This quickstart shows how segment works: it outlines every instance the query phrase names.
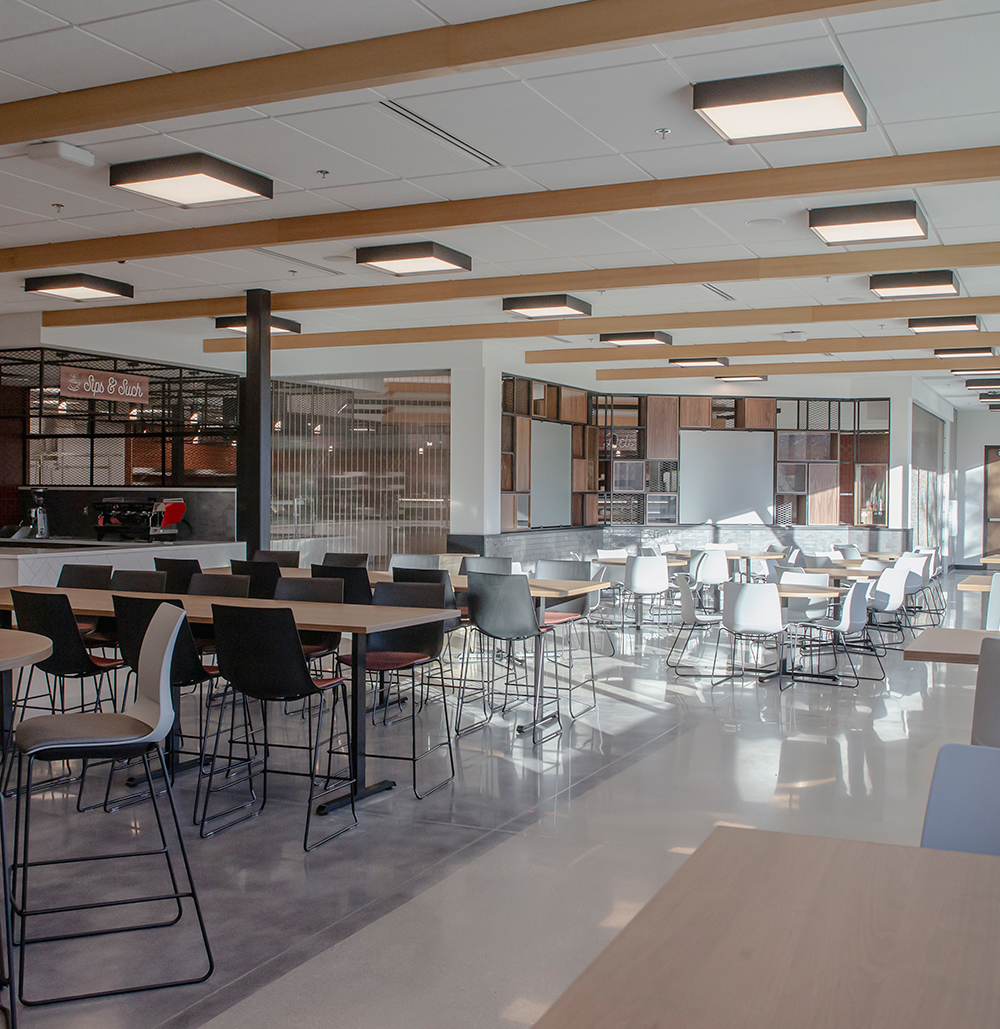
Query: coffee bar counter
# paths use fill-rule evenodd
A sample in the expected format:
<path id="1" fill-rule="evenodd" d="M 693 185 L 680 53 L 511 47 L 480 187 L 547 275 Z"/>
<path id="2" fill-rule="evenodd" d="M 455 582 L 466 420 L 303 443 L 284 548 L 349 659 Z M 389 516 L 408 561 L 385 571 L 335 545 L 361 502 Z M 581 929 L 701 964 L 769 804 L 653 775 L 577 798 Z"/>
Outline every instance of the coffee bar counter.
<path id="1" fill-rule="evenodd" d="M 244 559 L 246 547 L 243 542 L 102 543 L 92 540 L 63 537 L 44 540 L 0 540 L 0 588 L 26 585 L 55 586 L 63 564 L 109 564 L 116 569 L 153 570 L 155 557 L 163 557 L 199 560 L 203 568 L 227 566 L 232 559 Z"/>

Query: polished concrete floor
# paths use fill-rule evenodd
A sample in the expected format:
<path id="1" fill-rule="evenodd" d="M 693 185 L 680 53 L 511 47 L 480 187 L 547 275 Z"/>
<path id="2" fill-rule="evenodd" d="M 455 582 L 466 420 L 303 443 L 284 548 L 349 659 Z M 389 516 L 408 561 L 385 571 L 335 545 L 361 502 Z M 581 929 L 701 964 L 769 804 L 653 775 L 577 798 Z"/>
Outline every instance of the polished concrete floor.
<path id="1" fill-rule="evenodd" d="M 274 1025 L 362 1029 L 529 1026 L 719 823 L 917 845 L 936 750 L 941 744 L 969 739 L 976 669 L 887 660 L 887 681 L 853 689 L 799 684 L 783 693 L 748 679 L 710 689 L 704 679 L 677 679 L 664 663 L 672 632 L 648 628 L 627 634 L 613 657 L 599 634 L 599 708 L 569 723 L 561 738 L 537 748 L 512 731 L 524 709 L 458 741 L 456 781 L 421 802 L 407 789 L 409 766 L 376 764 L 369 778 L 396 777 L 401 787 L 359 805 L 359 826 L 309 855 L 301 851 L 304 782 L 276 780 L 263 815 L 203 841 L 189 821 L 195 786 L 192 773 L 179 777 L 176 792 L 218 967 L 208 983 L 164 991 L 22 1011 L 23 1027 L 271 1029 Z M 38 987 L 116 982 L 195 969 L 198 939 L 187 916 L 178 927 L 37 951 L 28 970 Z M 76 852 L 119 833 L 142 843 L 150 837 L 149 805 L 76 815 L 73 794 L 55 791 L 36 799 L 33 846 L 53 852 Z M 979 627 L 980 595 L 954 591 L 959 574 L 948 579 L 949 624 Z M 440 706 L 425 708 L 427 727 L 440 719 Z M 406 728 L 376 729 L 370 743 Z"/>

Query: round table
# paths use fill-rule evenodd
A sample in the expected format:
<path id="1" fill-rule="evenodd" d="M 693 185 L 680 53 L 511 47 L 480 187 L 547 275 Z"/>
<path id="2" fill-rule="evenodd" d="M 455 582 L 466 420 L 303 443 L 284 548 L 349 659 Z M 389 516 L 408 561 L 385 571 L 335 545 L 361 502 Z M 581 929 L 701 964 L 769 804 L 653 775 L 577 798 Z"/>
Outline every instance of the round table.
<path id="1" fill-rule="evenodd" d="M 50 656 L 52 652 L 52 643 L 49 638 L 38 634 L 9 629 L 0 629 L 0 672 L 5 672 L 41 661 Z"/>

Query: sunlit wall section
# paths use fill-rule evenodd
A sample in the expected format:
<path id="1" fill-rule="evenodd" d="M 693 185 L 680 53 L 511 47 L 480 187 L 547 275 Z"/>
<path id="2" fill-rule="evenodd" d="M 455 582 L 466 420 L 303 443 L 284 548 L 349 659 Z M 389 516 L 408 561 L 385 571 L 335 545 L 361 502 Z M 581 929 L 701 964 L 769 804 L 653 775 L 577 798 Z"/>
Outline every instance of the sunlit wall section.
<path id="1" fill-rule="evenodd" d="M 450 488 L 450 384 L 448 372 L 375 374 L 324 380 L 275 381 L 272 387 L 272 539 L 277 546 L 293 546 L 307 553 L 303 564 L 329 550 L 370 553 L 373 567 L 384 567 L 392 553 L 444 553 L 449 526 Z"/>
<path id="2" fill-rule="evenodd" d="M 944 516 L 943 505 L 944 451 L 944 422 L 915 403 L 912 408 L 912 428 L 910 491 L 910 523 L 914 531 L 914 543 L 919 546 L 939 547 L 943 545 Z"/>

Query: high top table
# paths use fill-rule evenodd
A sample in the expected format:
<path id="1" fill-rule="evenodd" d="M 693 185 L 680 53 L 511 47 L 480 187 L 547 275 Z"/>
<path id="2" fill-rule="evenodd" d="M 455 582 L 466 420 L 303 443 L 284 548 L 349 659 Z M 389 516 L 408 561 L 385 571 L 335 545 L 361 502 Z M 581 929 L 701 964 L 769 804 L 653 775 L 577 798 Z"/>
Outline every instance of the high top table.
<path id="1" fill-rule="evenodd" d="M 1000 932 L 1000 857 L 756 830 L 719 827 L 537 1022 L 534 1029 L 876 1029 L 983 1029 L 1000 1024 Z"/>
<path id="2" fill-rule="evenodd" d="M 906 661 L 921 661 L 937 663 L 952 663 L 978 665 L 981 647 L 984 639 L 991 638 L 1000 639 L 1000 633 L 983 630 L 933 627 L 925 629 L 917 635 L 915 639 L 905 646 L 903 656 Z"/>
<path id="3" fill-rule="evenodd" d="M 50 639 L 42 635 L 9 629 L 0 629 L 0 704 L 0 739 L 6 752 L 13 727 L 13 671 L 43 660 L 52 654 L 52 643 Z"/>
<path id="4" fill-rule="evenodd" d="M 368 635 L 377 632 L 454 619 L 454 610 L 315 603 L 116 591 L 117 595 L 181 601 L 190 622 L 198 624 L 212 624 L 212 604 L 242 607 L 291 608 L 298 629 L 334 633 L 351 633 L 352 653 L 350 717 L 353 748 L 351 771 L 354 781 L 353 791 L 356 800 L 393 788 L 395 781 L 385 780 L 368 785 L 366 779 L 365 740 L 366 651 Z M 61 589 L 38 587 L 18 587 L 23 591 L 66 594 L 75 614 L 87 616 L 115 616 L 111 590 Z M 12 612 L 13 606 L 9 588 L 0 591 L 0 612 Z M 318 808 L 317 813 L 324 814 L 345 801 L 334 801 Z"/>

